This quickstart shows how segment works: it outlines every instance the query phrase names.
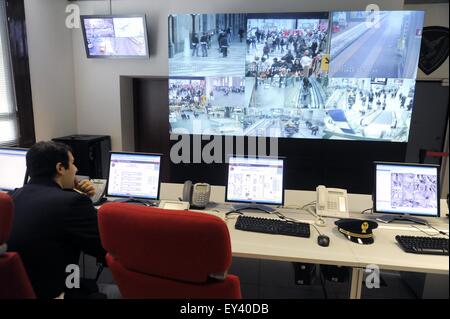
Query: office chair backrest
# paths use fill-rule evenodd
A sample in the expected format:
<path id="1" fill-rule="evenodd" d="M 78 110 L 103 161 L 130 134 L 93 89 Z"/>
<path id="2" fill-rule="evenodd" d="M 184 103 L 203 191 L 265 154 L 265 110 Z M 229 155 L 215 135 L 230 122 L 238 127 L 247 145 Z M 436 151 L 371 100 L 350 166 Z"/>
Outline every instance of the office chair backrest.
<path id="1" fill-rule="evenodd" d="M 203 213 L 169 210 L 125 204 L 115 203 L 103 205 L 99 211 L 99 227 L 102 244 L 108 252 L 107 260 L 124 298 L 241 298 L 239 280 L 236 276 L 226 274 L 231 262 L 231 244 L 227 226 L 220 218 Z"/>
<path id="2" fill-rule="evenodd" d="M 11 198 L 6 194 L 0 192 L 0 299 L 10 299 L 35 298 L 34 292 L 20 257 L 17 253 L 11 252 L 7 252 L 7 243 L 11 230 L 13 218 L 13 203 Z"/>

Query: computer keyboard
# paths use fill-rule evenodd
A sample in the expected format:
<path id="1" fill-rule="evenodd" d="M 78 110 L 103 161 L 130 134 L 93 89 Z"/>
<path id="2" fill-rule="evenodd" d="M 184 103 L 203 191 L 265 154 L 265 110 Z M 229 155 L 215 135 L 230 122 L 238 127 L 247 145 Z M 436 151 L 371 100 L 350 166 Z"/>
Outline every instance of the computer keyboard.
<path id="1" fill-rule="evenodd" d="M 240 230 L 273 234 L 310 238 L 310 225 L 306 223 L 286 221 L 282 220 L 263 218 L 247 216 L 240 215 L 242 216 L 238 216 L 235 226 L 235 228 Z"/>
<path id="2" fill-rule="evenodd" d="M 405 236 L 397 235 L 395 238 L 405 252 L 420 254 L 445 255 L 449 255 L 449 238 L 426 237 L 410 236 Z"/>

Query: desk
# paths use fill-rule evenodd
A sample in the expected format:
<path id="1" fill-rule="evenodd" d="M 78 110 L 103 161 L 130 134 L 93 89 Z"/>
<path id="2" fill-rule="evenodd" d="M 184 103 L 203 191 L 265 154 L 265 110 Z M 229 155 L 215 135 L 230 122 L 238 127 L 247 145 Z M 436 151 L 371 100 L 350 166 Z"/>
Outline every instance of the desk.
<path id="1" fill-rule="evenodd" d="M 249 232 L 236 230 L 234 226 L 237 215 L 231 215 L 226 221 L 230 233 L 233 256 L 247 258 L 330 265 L 347 266 L 352 268 L 349 299 L 360 299 L 363 283 L 364 272 L 367 265 L 376 265 L 382 270 L 391 270 L 441 274 L 449 275 L 449 256 L 421 255 L 406 253 L 397 245 L 395 235 L 411 235 L 420 236 L 425 235 L 409 224 L 393 224 L 385 225 L 379 223 L 379 227 L 374 230 L 375 243 L 371 245 L 362 245 L 354 243 L 348 240 L 339 232 L 334 224 L 335 219 L 327 218 L 326 226 L 318 228 L 320 232 L 330 237 L 330 246 L 322 247 L 317 244 L 317 231 L 311 226 L 311 238 L 305 238 Z M 297 210 L 290 210 L 280 209 L 280 212 L 287 216 L 303 222 L 314 223 L 314 217 L 307 213 Z M 433 221 L 432 225 L 448 232 L 448 221 L 439 219 Z M 224 218 L 225 207 L 220 208 L 216 210 L 210 210 L 205 212 Z M 255 213 L 248 211 L 246 215 L 272 218 L 267 214 Z M 362 218 L 361 214 L 352 214 L 352 218 Z M 435 231 L 424 228 L 429 234 Z M 370 219 L 374 216 L 364 216 Z"/>
<path id="2" fill-rule="evenodd" d="M 351 242 L 338 232 L 334 223 L 335 219 L 327 218 L 327 223 L 325 227 L 318 227 L 320 232 L 330 237 L 330 246 L 322 247 L 317 244 L 317 231 L 311 226 L 311 238 L 304 238 L 240 231 L 233 228 L 237 215 L 231 215 L 227 220 L 224 213 L 232 209 L 228 206 L 220 204 L 218 206 L 205 211 L 199 211 L 215 215 L 225 220 L 230 233 L 233 257 L 239 257 L 256 259 L 344 266 L 351 267 L 352 273 L 349 298 L 360 299 L 363 283 L 364 271 L 367 265 L 373 264 L 384 270 L 392 270 L 449 275 L 449 257 L 411 254 L 405 252 L 396 244 L 395 235 L 399 234 L 420 236 L 424 234 L 410 225 L 395 223 L 387 225 L 379 223 L 379 228 L 374 230 L 375 243 L 371 245 L 361 245 Z M 311 191 L 287 191 L 285 195 L 286 205 L 303 205 L 316 199 L 316 193 Z M 370 195 L 361 195 L 349 194 L 349 201 L 350 211 L 359 212 L 372 206 L 372 200 Z M 161 186 L 161 199 L 172 200 L 182 193 L 183 185 L 179 184 L 163 184 Z M 303 222 L 313 223 L 315 218 L 308 213 L 297 210 L 280 209 L 280 212 L 287 216 Z M 211 201 L 223 202 L 225 193 L 225 187 L 212 186 Z M 448 218 L 429 219 L 433 226 L 448 231 Z M 441 200 L 441 215 L 445 216 L 448 211 L 444 200 Z M 271 215 L 249 212 L 245 214 L 267 217 Z M 351 217 L 356 218 L 362 218 L 361 214 L 354 213 Z M 364 218 L 375 218 L 367 214 Z M 430 234 L 434 232 L 427 229 Z"/>

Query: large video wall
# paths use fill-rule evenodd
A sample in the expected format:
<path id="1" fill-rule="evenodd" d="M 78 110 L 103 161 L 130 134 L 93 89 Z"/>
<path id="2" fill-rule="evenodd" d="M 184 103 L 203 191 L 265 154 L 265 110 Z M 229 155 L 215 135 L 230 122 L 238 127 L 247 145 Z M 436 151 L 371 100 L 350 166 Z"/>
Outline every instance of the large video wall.
<path id="1" fill-rule="evenodd" d="M 289 138 L 356 140 L 407 142 L 413 106 L 415 84 L 424 14 L 419 11 L 363 12 L 342 12 L 255 14 L 185 14 L 169 16 L 169 121 L 172 133 L 246 136 L 284 137 Z"/>

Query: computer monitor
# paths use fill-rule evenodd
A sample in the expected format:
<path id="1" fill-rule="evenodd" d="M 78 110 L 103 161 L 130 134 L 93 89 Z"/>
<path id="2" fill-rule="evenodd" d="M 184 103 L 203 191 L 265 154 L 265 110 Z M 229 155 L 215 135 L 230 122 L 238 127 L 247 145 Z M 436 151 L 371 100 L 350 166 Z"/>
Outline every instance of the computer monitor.
<path id="1" fill-rule="evenodd" d="M 284 205 L 284 159 L 279 158 L 255 157 L 246 157 L 232 156 L 229 158 L 228 179 L 226 189 L 226 202 L 246 203 L 246 205 L 237 205 L 233 207 L 237 210 L 248 209 L 257 209 L 269 212 L 275 210 L 261 204 L 272 205 Z"/>
<path id="2" fill-rule="evenodd" d="M 0 148 L 0 190 L 7 191 L 11 191 L 24 185 L 26 176 L 26 159 L 27 149 L 11 148 Z"/>
<path id="3" fill-rule="evenodd" d="M 387 163 L 385 162 L 374 162 L 375 172 L 374 207 L 374 212 L 388 214 L 376 219 L 387 223 L 396 219 L 411 221 L 422 224 L 427 224 L 424 220 L 410 216 L 439 217 L 440 206 L 439 201 L 439 166 L 430 164 Z"/>
<path id="4" fill-rule="evenodd" d="M 142 14 L 137 15 L 84 15 L 80 16 L 82 29 L 86 52 L 88 58 L 148 58 L 149 54 L 146 17 Z"/>
<path id="5" fill-rule="evenodd" d="M 106 196 L 111 197 L 119 197 L 125 199 L 124 201 L 155 200 L 159 199 L 160 185 L 160 171 L 162 154 L 110 152 L 110 163 Z"/>

